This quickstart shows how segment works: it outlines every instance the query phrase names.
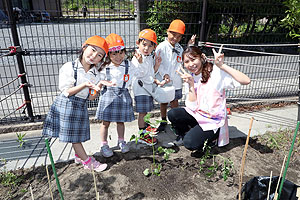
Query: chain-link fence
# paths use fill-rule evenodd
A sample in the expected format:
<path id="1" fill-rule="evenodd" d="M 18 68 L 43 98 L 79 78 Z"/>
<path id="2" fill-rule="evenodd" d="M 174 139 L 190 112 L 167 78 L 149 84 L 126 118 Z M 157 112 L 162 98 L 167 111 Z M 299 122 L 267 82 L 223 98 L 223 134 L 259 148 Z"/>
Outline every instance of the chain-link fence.
<path id="1" fill-rule="evenodd" d="M 224 50 L 226 61 L 229 65 L 245 73 L 251 77 L 253 83 L 235 90 L 227 91 L 228 101 L 243 101 L 253 99 L 265 99 L 298 95 L 298 71 L 299 65 L 296 41 L 286 36 L 287 31 L 280 26 L 280 20 L 284 15 L 284 7 L 281 1 L 277 0 L 245 2 L 240 0 L 222 1 L 190 0 L 186 1 L 175 0 L 167 1 L 108 0 L 101 1 L 83 0 L 62 0 L 14 1 L 4 0 L 0 7 L 1 11 L 0 36 L 0 78 L 0 105 L 2 111 L 0 115 L 0 124 L 19 122 L 23 120 L 33 120 L 44 117 L 53 101 L 58 94 L 58 70 L 64 63 L 75 59 L 78 55 L 78 51 L 84 41 L 92 35 L 99 35 L 105 37 L 111 33 L 117 33 L 123 38 L 129 53 L 135 48 L 135 44 L 139 31 L 144 28 L 151 28 L 157 32 L 159 42 L 164 40 L 169 23 L 174 19 L 182 19 L 186 24 L 186 32 L 180 44 L 185 47 L 191 35 L 197 34 L 197 40 L 209 57 L 211 53 L 211 47 L 219 48 L 220 43 L 225 43 Z M 97 105 L 97 100 L 89 102 L 90 115 L 94 115 Z"/>

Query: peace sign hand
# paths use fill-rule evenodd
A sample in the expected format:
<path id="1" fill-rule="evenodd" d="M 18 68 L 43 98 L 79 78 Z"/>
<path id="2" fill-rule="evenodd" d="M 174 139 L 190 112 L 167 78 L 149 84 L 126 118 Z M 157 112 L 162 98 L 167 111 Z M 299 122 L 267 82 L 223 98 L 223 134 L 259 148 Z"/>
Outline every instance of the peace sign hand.
<path id="1" fill-rule="evenodd" d="M 141 54 L 136 51 L 138 50 L 135 50 L 134 56 L 135 56 L 140 64 L 143 62 L 143 59 Z"/>
<path id="2" fill-rule="evenodd" d="M 194 80 L 191 74 L 187 73 L 183 68 L 184 67 L 180 66 L 180 70 L 176 70 L 176 72 L 180 75 L 184 82 L 188 83 L 190 86 L 194 86 Z"/>
<path id="3" fill-rule="evenodd" d="M 197 35 L 196 34 L 192 35 L 192 36 L 188 42 L 188 46 L 194 45 L 195 44 L 195 40 Z"/>
<path id="4" fill-rule="evenodd" d="M 162 59 L 160 55 L 161 52 L 159 52 L 157 56 L 157 53 L 154 53 L 155 57 L 155 65 L 160 66 L 160 65 L 162 61 Z"/>
<path id="5" fill-rule="evenodd" d="M 223 45 L 222 44 L 217 54 L 217 52 L 216 52 L 214 48 L 212 50 L 214 55 L 215 63 L 219 68 L 222 68 L 222 66 L 224 63 L 224 54 L 220 52 L 222 52 Z"/>

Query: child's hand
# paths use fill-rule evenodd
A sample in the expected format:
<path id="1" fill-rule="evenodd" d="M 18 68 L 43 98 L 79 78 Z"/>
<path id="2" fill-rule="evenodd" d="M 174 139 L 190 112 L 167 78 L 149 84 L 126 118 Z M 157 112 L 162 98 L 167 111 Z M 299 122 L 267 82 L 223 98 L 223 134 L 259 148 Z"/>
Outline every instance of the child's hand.
<path id="1" fill-rule="evenodd" d="M 164 81 L 165 79 L 165 84 L 169 83 L 170 81 L 170 76 L 167 74 L 165 74 L 163 78 Z"/>
<path id="2" fill-rule="evenodd" d="M 224 54 L 222 54 L 222 50 L 223 46 L 222 44 L 220 48 L 218 52 L 218 54 L 213 47 L 212 52 L 213 50 L 215 64 L 220 68 L 222 68 L 222 66 L 224 63 Z"/>
<path id="3" fill-rule="evenodd" d="M 85 85 L 85 87 L 87 87 L 91 89 L 94 89 L 92 88 L 96 85 L 94 84 L 89 81 L 88 81 L 84 83 Z"/>
<path id="4" fill-rule="evenodd" d="M 160 66 L 160 65 L 162 61 L 162 59 L 160 55 L 160 51 L 157 56 L 156 52 L 154 55 L 155 55 L 155 64 L 156 66 Z"/>
<path id="5" fill-rule="evenodd" d="M 176 70 L 176 72 L 180 75 L 184 82 L 188 83 L 190 86 L 194 86 L 194 79 L 191 74 L 187 73 L 183 68 L 184 67 L 180 66 L 180 70 Z"/>
<path id="6" fill-rule="evenodd" d="M 191 39 L 188 41 L 188 46 L 193 45 L 195 44 L 196 34 L 192 35 Z"/>
<path id="7" fill-rule="evenodd" d="M 101 80 L 100 83 L 102 85 L 108 86 L 109 87 L 116 86 L 116 82 L 114 81 Z"/>
<path id="8" fill-rule="evenodd" d="M 137 52 L 137 50 L 135 50 L 135 54 L 134 55 L 137 59 L 140 64 L 144 61 L 143 60 L 142 55 Z"/>

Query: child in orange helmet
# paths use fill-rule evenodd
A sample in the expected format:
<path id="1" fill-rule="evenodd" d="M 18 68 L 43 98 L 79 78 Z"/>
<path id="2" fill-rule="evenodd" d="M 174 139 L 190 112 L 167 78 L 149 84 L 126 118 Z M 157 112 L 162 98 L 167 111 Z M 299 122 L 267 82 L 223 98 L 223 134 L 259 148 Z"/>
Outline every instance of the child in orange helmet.
<path id="1" fill-rule="evenodd" d="M 98 70 L 98 64 L 102 62 L 108 51 L 108 46 L 104 38 L 98 36 L 94 36 L 87 39 L 82 46 L 81 53 L 78 59 L 72 62 L 65 63 L 59 70 L 59 88 L 62 92 L 55 100 L 51 107 L 49 112 L 44 122 L 44 126 L 42 134 L 51 137 L 59 137 L 60 142 L 65 142 L 72 143 L 72 146 L 75 152 L 75 163 L 82 163 L 85 169 L 93 169 L 99 173 L 107 168 L 107 164 L 103 164 L 95 160 L 95 158 L 88 156 L 82 144 L 84 142 L 90 139 L 90 128 L 87 104 L 87 99 L 91 100 L 95 99 L 97 95 L 94 95 L 93 91 L 97 93 L 100 92 L 100 87 L 103 85 L 111 85 L 111 82 L 107 81 L 100 81 L 100 74 Z"/>
<path id="2" fill-rule="evenodd" d="M 172 84 L 175 88 L 175 99 L 169 103 L 172 108 L 178 107 L 178 100 L 182 98 L 182 81 L 180 75 L 176 71 L 182 63 L 182 59 L 183 47 L 178 43 L 182 40 L 182 36 L 185 32 L 185 25 L 183 21 L 179 19 L 176 19 L 171 22 L 167 31 L 167 36 L 166 40 L 159 44 L 156 49 L 156 54 L 160 54 L 162 61 L 158 71 L 159 76 L 158 77 L 166 83 Z M 168 103 L 161 103 L 160 106 L 161 116 L 162 120 L 167 120 L 167 109 Z M 167 122 L 161 122 L 157 130 L 160 131 L 164 131 L 167 124 Z"/>
<path id="3" fill-rule="evenodd" d="M 157 38 L 156 34 L 153 30 L 149 29 L 144 29 L 139 33 L 139 37 L 136 43 L 138 47 L 135 53 L 135 55 L 132 59 L 132 63 L 136 66 L 139 72 L 134 78 L 133 83 L 133 90 L 136 106 L 136 112 L 138 112 L 138 126 L 141 131 L 143 129 L 142 136 L 139 140 L 139 142 L 149 145 L 153 145 L 157 143 L 156 138 L 151 138 L 150 134 L 145 134 L 147 126 L 144 120 L 145 115 L 154 109 L 153 98 L 151 94 L 150 94 L 153 88 L 153 83 L 161 84 L 155 79 L 155 73 L 157 72 L 161 62 L 161 58 L 159 55 L 155 55 L 154 51 L 157 45 Z M 143 86 L 139 85 L 138 81 L 143 81 Z"/>
<path id="4" fill-rule="evenodd" d="M 107 139 L 108 133 L 108 129 L 111 122 L 116 122 L 117 124 L 118 142 L 117 147 L 120 148 L 122 153 L 125 153 L 129 151 L 129 147 L 124 139 L 125 131 L 125 127 L 124 122 L 130 122 L 135 119 L 134 114 L 131 96 L 129 92 L 128 87 L 131 83 L 135 72 L 135 67 L 125 57 L 125 47 L 122 37 L 114 33 L 110 33 L 106 38 L 109 47 L 107 59 L 103 65 L 106 69 L 101 72 L 102 78 L 115 84 L 114 86 L 106 87 L 102 90 L 98 106 L 96 113 L 96 119 L 102 120 L 100 131 L 100 136 L 101 144 L 100 153 L 105 157 L 109 157 L 113 156 L 113 150 L 109 147 Z"/>

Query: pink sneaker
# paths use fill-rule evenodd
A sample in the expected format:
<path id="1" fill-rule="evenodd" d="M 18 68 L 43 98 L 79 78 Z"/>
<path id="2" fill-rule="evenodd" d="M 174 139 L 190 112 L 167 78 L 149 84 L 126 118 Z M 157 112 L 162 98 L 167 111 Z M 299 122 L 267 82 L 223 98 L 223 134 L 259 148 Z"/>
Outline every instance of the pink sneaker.
<path id="1" fill-rule="evenodd" d="M 92 169 L 97 172 L 101 172 L 105 170 L 107 168 L 107 164 L 103 163 L 101 163 L 97 161 L 93 158 L 89 157 L 88 161 L 84 162 L 82 162 L 82 163 L 84 167 L 84 169 L 87 169 L 92 170 Z"/>

